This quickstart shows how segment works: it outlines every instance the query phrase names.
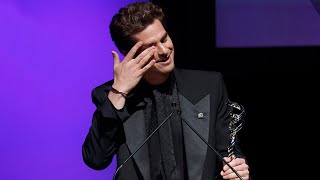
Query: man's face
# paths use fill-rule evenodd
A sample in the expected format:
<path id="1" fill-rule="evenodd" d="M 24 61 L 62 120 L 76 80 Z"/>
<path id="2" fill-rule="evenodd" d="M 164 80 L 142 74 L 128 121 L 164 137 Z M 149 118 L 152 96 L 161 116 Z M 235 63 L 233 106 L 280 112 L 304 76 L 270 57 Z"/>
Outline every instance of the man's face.
<path id="1" fill-rule="evenodd" d="M 142 31 L 134 35 L 135 40 L 140 41 L 144 44 L 142 46 L 139 50 L 139 52 L 141 52 L 145 49 L 151 46 L 155 46 L 156 51 L 154 57 L 156 61 L 156 63 L 149 70 L 146 74 L 146 76 L 156 76 L 160 74 L 168 74 L 173 70 L 174 66 L 174 47 L 171 39 L 164 28 L 160 21 L 156 19 L 152 24 Z"/>

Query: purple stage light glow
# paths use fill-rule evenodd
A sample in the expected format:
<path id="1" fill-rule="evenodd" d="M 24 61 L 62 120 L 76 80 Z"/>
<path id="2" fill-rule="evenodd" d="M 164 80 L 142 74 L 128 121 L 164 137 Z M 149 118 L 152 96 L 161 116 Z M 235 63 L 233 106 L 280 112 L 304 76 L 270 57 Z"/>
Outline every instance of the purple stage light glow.
<path id="1" fill-rule="evenodd" d="M 260 1 L 254 0 L 217 0 L 216 3 L 216 40 L 217 47 L 268 47 L 291 46 L 320 46 L 320 38 L 319 34 L 320 30 L 320 17 L 314 8 L 310 0 L 258 0 Z"/>
<path id="2" fill-rule="evenodd" d="M 1 157 L 0 166 L 1 170 L 0 175 L 0 180 L 43 180 L 72 179 L 83 180 L 90 179 L 101 180 L 111 179 L 115 169 L 115 162 L 104 171 L 95 171 L 86 166 L 82 160 L 81 147 L 90 126 L 93 112 L 95 108 L 91 100 L 91 90 L 96 86 L 112 78 L 113 74 L 113 62 L 111 51 L 117 50 L 110 38 L 108 26 L 112 16 L 120 7 L 134 0 L 107 1 L 97 0 L 48 0 L 44 1 L 36 0 L 25 1 L 21 0 L 1 0 L 0 5 L 0 79 L 1 86 L 0 93 L 0 114 L 1 124 L 0 129 Z"/>

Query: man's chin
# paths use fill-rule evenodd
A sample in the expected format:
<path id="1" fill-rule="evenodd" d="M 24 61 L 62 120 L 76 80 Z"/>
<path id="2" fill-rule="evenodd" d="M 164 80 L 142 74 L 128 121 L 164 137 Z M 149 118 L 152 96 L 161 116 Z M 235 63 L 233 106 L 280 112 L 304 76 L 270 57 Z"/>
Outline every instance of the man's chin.
<path id="1" fill-rule="evenodd" d="M 173 62 L 172 64 L 170 64 L 166 66 L 157 66 L 155 63 L 154 71 L 158 72 L 162 74 L 167 74 L 173 71 L 173 70 L 175 66 Z"/>

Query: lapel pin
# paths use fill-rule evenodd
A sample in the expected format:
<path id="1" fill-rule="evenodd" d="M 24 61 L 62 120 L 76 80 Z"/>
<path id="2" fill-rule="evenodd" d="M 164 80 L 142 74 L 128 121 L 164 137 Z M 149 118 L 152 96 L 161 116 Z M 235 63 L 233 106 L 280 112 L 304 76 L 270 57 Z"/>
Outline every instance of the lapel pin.
<path id="1" fill-rule="evenodd" d="M 204 115 L 203 113 L 199 113 L 198 115 L 198 119 L 202 119 Z"/>

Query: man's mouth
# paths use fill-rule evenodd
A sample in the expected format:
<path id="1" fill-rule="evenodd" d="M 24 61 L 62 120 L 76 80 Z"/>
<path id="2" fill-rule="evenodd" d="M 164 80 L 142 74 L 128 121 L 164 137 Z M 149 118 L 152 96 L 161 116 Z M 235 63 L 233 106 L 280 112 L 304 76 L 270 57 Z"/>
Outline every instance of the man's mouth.
<path id="1" fill-rule="evenodd" d="M 168 58 L 163 60 L 159 60 L 155 63 L 165 62 L 170 58 Z"/>
<path id="2" fill-rule="evenodd" d="M 158 63 L 165 62 L 169 60 L 171 53 L 167 58 L 158 60 L 156 63 Z"/>

